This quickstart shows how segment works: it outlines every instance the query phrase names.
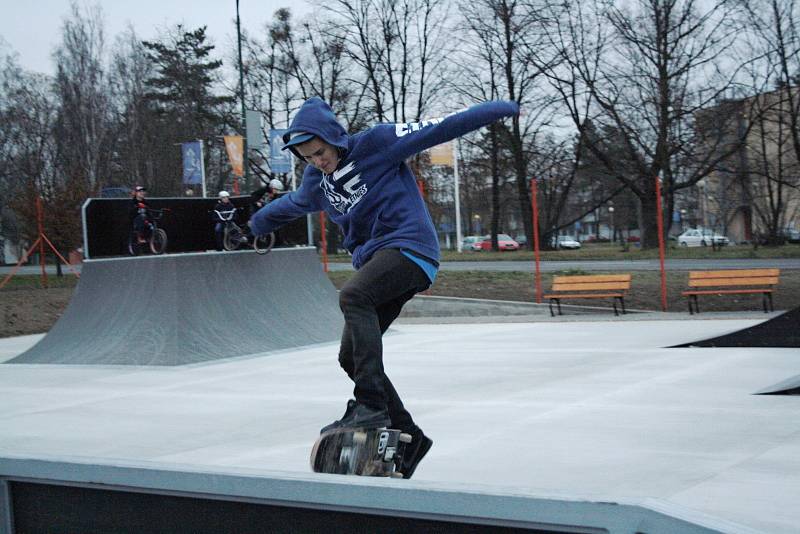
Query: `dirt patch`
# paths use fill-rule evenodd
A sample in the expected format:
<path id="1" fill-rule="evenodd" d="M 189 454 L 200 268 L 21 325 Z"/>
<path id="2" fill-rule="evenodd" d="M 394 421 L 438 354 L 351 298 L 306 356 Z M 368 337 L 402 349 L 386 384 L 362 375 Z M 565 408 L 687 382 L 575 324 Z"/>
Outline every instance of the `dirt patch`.
<path id="1" fill-rule="evenodd" d="M 65 287 L 44 289 L 22 289 L 0 292 L 0 316 L 2 320 L 0 324 L 0 337 L 7 337 L 40 333 L 48 331 L 61 315 L 69 302 L 73 292 L 73 288 Z"/>

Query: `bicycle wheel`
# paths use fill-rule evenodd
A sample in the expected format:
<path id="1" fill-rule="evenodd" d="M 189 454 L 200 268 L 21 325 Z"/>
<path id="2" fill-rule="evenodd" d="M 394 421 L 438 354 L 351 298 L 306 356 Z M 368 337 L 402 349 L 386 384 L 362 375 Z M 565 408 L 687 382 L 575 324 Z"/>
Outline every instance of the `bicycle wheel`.
<path id="1" fill-rule="evenodd" d="M 138 256 L 140 253 L 140 246 L 138 243 L 137 237 L 135 233 L 130 233 L 127 244 L 127 251 L 129 255 L 134 256 Z"/>
<path id="2" fill-rule="evenodd" d="M 166 232 L 162 229 L 159 228 L 154 230 L 149 243 L 151 252 L 156 255 L 164 252 L 166 248 L 167 244 L 167 236 Z"/>
<path id="3" fill-rule="evenodd" d="M 265 254 L 269 252 L 273 246 L 275 242 L 275 234 L 270 232 L 269 234 L 261 236 L 254 237 L 253 241 L 253 247 L 257 254 Z"/>
<path id="4" fill-rule="evenodd" d="M 241 243 L 242 239 L 242 234 L 239 228 L 234 225 L 231 225 L 226 227 L 224 231 L 223 242 L 223 246 L 225 250 L 229 251 L 233 251 L 238 249 Z"/>

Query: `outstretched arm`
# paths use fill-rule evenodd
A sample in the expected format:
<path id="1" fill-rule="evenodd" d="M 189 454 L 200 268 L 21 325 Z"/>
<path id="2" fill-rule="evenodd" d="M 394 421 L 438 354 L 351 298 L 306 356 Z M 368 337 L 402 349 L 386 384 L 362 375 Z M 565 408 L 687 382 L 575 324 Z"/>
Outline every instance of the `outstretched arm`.
<path id="1" fill-rule="evenodd" d="M 388 158 L 397 161 L 402 161 L 422 151 L 466 134 L 489 124 L 499 119 L 515 115 L 519 112 L 519 105 L 512 101 L 492 101 L 482 103 L 444 117 L 421 121 L 416 123 L 382 124 L 373 128 L 376 144 L 376 149 L 384 152 Z"/>
<path id="2" fill-rule="evenodd" d="M 301 216 L 321 209 L 316 200 L 317 196 L 314 194 L 314 190 L 319 188 L 319 181 L 308 176 L 314 172 L 309 165 L 304 174 L 302 185 L 298 190 L 287 193 L 277 198 L 260 209 L 252 216 L 249 222 L 253 235 L 265 235 Z"/>

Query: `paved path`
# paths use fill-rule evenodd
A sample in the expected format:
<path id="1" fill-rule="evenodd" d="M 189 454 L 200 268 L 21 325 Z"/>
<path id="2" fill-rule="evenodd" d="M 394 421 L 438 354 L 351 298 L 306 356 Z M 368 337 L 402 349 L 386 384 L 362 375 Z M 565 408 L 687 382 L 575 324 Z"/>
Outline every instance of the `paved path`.
<path id="1" fill-rule="evenodd" d="M 796 258 L 783 259 L 672 259 L 666 261 L 666 269 L 671 270 L 694 270 L 774 267 L 785 270 L 800 269 L 800 259 Z M 542 272 L 552 272 L 575 269 L 590 271 L 655 271 L 659 269 L 659 260 L 605 260 L 541 261 Z M 449 261 L 442 264 L 442 270 L 457 271 L 477 270 L 482 271 L 513 271 L 534 272 L 534 265 L 533 261 Z M 351 263 L 329 263 L 330 271 L 343 271 L 352 270 Z M 24 266 L 19 269 L 18 274 L 37 275 L 41 269 L 37 266 Z M 12 266 L 0 266 L 0 277 L 11 271 Z M 48 273 L 55 273 L 55 266 L 48 266 Z M 63 268 L 65 274 L 70 274 L 69 268 Z"/>

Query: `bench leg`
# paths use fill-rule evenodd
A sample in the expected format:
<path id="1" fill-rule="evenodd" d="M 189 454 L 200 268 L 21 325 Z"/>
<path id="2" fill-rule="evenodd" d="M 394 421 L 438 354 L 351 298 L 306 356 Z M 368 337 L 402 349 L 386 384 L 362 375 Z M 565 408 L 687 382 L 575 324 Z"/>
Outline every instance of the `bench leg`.
<path id="1" fill-rule="evenodd" d="M 558 312 L 558 314 L 559 316 L 563 315 L 561 308 L 560 301 L 560 299 L 555 299 L 557 304 Z"/>
<path id="2" fill-rule="evenodd" d="M 552 317 L 556 316 L 555 315 L 553 307 L 553 300 L 555 300 L 551 298 L 549 299 L 548 300 L 549 309 L 551 316 Z"/>
<path id="3" fill-rule="evenodd" d="M 699 308 L 698 297 L 697 295 L 693 295 L 695 313 L 699 314 L 700 312 Z"/>
<path id="4" fill-rule="evenodd" d="M 612 304 L 615 315 L 616 316 L 620 315 L 619 314 L 617 308 L 617 299 L 615 296 L 612 300 Z"/>
<path id="5" fill-rule="evenodd" d="M 624 297 L 619 297 L 620 302 L 623 314 L 626 314 L 625 304 L 624 301 Z"/>
<path id="6" fill-rule="evenodd" d="M 773 301 L 771 293 L 763 293 L 762 296 L 762 302 L 765 314 L 769 311 L 774 311 Z"/>
<path id="7" fill-rule="evenodd" d="M 694 311 L 693 310 L 692 301 L 692 297 L 690 294 L 688 297 L 687 295 L 687 300 L 688 308 L 690 315 L 693 315 Z"/>

